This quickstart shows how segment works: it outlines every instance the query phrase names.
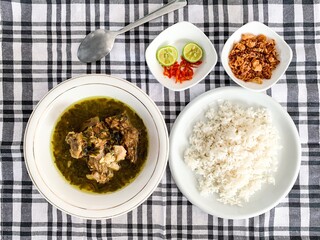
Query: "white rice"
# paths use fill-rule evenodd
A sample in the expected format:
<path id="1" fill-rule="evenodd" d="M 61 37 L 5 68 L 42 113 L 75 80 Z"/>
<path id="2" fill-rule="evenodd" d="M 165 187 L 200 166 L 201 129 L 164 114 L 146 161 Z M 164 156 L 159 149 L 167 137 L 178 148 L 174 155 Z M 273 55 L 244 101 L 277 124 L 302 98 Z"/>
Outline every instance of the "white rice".
<path id="1" fill-rule="evenodd" d="M 212 107 L 206 112 L 204 121 L 200 121 L 195 124 L 192 134 L 189 140 L 190 146 L 186 149 L 184 157 L 186 163 L 194 172 L 198 181 L 200 193 L 206 195 L 214 193 L 218 193 L 219 197 L 218 200 L 225 204 L 242 206 L 243 202 L 248 202 L 250 197 L 257 191 L 260 190 L 263 183 L 268 183 L 275 184 L 274 174 L 277 170 L 277 155 L 280 148 L 279 143 L 279 136 L 276 129 L 272 124 L 272 120 L 269 112 L 264 108 L 246 108 L 242 106 L 228 102 L 223 102 L 218 107 L 217 111 Z"/>

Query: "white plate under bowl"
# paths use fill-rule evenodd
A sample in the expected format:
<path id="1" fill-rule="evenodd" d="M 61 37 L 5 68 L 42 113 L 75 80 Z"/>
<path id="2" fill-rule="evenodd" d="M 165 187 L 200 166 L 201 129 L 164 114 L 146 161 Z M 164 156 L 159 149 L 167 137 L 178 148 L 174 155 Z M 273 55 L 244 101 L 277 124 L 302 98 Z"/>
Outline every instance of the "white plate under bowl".
<path id="1" fill-rule="evenodd" d="M 258 92 L 265 91 L 270 88 L 279 81 L 287 69 L 292 59 L 292 51 L 288 44 L 284 41 L 282 37 L 277 34 L 274 30 L 260 22 L 253 21 L 246 24 L 233 33 L 226 42 L 222 50 L 221 55 L 221 61 L 224 68 L 227 73 L 231 79 L 239 85 L 247 89 Z M 269 38 L 274 39 L 276 43 L 276 49 L 279 55 L 280 62 L 277 66 L 272 72 L 272 77 L 268 80 L 264 79 L 262 84 L 259 84 L 250 82 L 246 82 L 240 79 L 236 78 L 231 69 L 229 65 L 229 54 L 232 49 L 234 44 L 240 41 L 242 34 L 247 34 L 245 33 L 250 33 L 255 35 L 262 34 Z"/>
<path id="2" fill-rule="evenodd" d="M 101 219 L 114 217 L 125 213 L 135 208 L 142 203 L 150 196 L 157 186 L 163 176 L 167 163 L 169 148 L 169 143 L 167 129 L 163 118 L 159 110 L 153 101 L 139 88 L 125 80 L 106 75 L 86 75 L 64 81 L 49 92 L 38 104 L 31 115 L 26 128 L 24 139 L 24 154 L 26 166 L 30 176 L 33 182 L 40 192 L 52 205 L 69 214 L 83 218 L 92 219 Z M 114 98 L 125 103 L 134 109 L 143 120 L 148 130 L 149 143 L 149 149 L 147 159 L 144 167 L 141 172 L 132 183 L 120 190 L 113 193 L 103 194 L 86 193 L 70 185 L 59 172 L 55 165 L 51 154 L 50 143 L 51 135 L 57 120 L 64 110 L 74 103 L 82 99 L 94 96 Z"/>
<path id="3" fill-rule="evenodd" d="M 234 219 L 242 219 L 257 216 L 268 211 L 277 205 L 289 192 L 293 186 L 300 170 L 301 156 L 301 149 L 299 136 L 296 128 L 288 113 L 277 102 L 267 95 L 262 93 L 255 93 L 239 87 L 223 87 L 206 92 L 187 105 L 177 118 L 170 133 L 170 146 L 169 163 L 172 175 L 178 187 L 188 200 L 204 211 L 212 215 L 223 218 Z M 204 120 L 204 113 L 211 107 L 217 107 L 217 104 L 225 100 L 246 106 L 261 107 L 267 108 L 270 111 L 273 123 L 280 135 L 280 143 L 283 147 L 280 151 L 278 157 L 278 170 L 275 174 L 275 185 L 269 184 L 264 184 L 261 190 L 256 192 L 250 199 L 250 201 L 241 207 L 237 206 L 226 205 L 218 201 L 216 193 L 206 197 L 199 194 L 197 187 L 198 185 L 194 174 L 184 161 L 184 152 L 189 145 L 188 141 L 195 123 L 200 120 Z"/>
<path id="4" fill-rule="evenodd" d="M 182 91 L 191 87 L 197 84 L 209 74 L 217 62 L 217 54 L 215 49 L 211 42 L 205 34 L 198 28 L 190 22 L 180 22 L 173 25 L 162 32 L 153 40 L 146 50 L 145 54 L 147 63 L 149 68 L 151 72 L 158 81 L 163 85 L 169 89 L 175 91 Z M 186 81 L 182 83 L 175 83 L 175 79 L 171 78 L 171 79 L 163 75 L 163 68 L 158 62 L 156 57 L 156 53 L 159 48 L 164 46 L 171 45 L 177 48 L 179 54 L 178 61 L 180 63 L 183 47 L 190 42 L 194 42 L 201 46 L 203 50 L 202 64 L 198 67 L 194 69 L 194 75 L 192 80 Z"/>

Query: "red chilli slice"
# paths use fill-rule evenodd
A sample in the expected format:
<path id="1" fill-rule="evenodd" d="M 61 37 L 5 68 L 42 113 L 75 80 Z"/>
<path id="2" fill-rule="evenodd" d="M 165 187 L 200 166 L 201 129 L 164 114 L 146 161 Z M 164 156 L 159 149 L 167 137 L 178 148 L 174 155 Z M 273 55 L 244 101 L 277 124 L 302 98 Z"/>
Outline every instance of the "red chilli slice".
<path id="1" fill-rule="evenodd" d="M 180 64 L 177 62 L 176 62 L 172 65 L 168 67 L 162 67 L 164 68 L 163 75 L 169 77 L 167 78 L 171 78 L 174 77 L 176 83 L 182 83 L 185 81 L 191 80 L 193 77 L 194 73 L 193 68 L 197 68 L 201 63 L 202 65 L 202 61 L 199 61 L 195 63 L 191 63 L 187 61 L 182 57 L 181 56 L 181 60 Z"/>

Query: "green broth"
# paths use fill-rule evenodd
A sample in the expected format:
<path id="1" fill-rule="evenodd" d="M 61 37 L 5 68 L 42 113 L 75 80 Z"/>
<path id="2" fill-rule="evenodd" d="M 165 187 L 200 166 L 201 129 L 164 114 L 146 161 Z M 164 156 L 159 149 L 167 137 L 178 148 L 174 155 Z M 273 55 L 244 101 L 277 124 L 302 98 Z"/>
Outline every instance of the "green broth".
<path id="1" fill-rule="evenodd" d="M 51 148 L 56 166 L 68 182 L 72 185 L 82 190 L 97 193 L 105 193 L 117 191 L 127 185 L 135 179 L 143 167 L 147 157 L 149 140 L 148 139 L 147 129 L 142 120 L 134 110 L 127 105 L 117 100 L 110 98 L 96 97 L 82 100 L 74 104 L 64 111 L 58 120 L 53 131 L 51 142 Z M 126 112 L 133 126 L 139 130 L 140 134 L 138 146 L 138 157 L 136 163 L 133 163 L 127 160 L 119 161 L 120 170 L 114 172 L 114 177 L 108 182 L 104 184 L 100 184 L 93 180 L 87 179 L 86 175 L 91 173 L 88 167 L 85 159 L 76 159 L 72 158 L 69 151 L 70 147 L 66 142 L 65 139 L 69 131 L 80 132 L 81 127 L 83 122 L 98 115 L 101 120 L 114 115 L 120 114 L 125 111 Z"/>

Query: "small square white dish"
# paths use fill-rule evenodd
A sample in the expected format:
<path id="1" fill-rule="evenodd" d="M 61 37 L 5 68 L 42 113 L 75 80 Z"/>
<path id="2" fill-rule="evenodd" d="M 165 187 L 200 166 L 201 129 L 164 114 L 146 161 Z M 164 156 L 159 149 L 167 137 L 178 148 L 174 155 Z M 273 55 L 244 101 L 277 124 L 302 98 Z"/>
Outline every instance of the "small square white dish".
<path id="1" fill-rule="evenodd" d="M 270 88 L 279 81 L 287 69 L 292 59 L 292 51 L 288 44 L 284 41 L 282 37 L 280 36 L 273 30 L 264 24 L 256 21 L 254 21 L 246 24 L 233 33 L 226 42 L 222 50 L 221 57 L 221 61 L 224 68 L 227 73 L 231 79 L 239 85 L 247 89 L 258 92 L 265 91 Z M 268 80 L 264 79 L 262 84 L 259 84 L 250 82 L 246 82 L 240 79 L 236 78 L 231 69 L 229 65 L 229 54 L 234 44 L 240 41 L 242 34 L 247 34 L 245 33 L 250 33 L 256 35 L 262 34 L 269 38 L 274 39 L 276 43 L 276 49 L 279 55 L 280 64 L 272 71 L 272 77 Z"/>
<path id="2" fill-rule="evenodd" d="M 145 54 L 147 63 L 149 68 L 151 72 L 158 81 L 164 86 L 171 90 L 176 91 L 182 91 L 191 87 L 197 84 L 209 74 L 217 62 L 217 54 L 215 49 L 213 45 L 206 35 L 198 28 L 190 22 L 180 22 L 173 25 L 162 32 L 153 40 L 146 50 Z M 168 45 L 174 46 L 178 51 L 179 55 L 178 58 L 178 62 L 182 61 L 181 60 L 182 50 L 185 45 L 190 42 L 194 42 L 201 46 L 203 50 L 202 64 L 194 69 L 194 75 L 192 79 L 188 81 L 181 83 L 175 83 L 175 79 L 171 78 L 171 79 L 163 75 L 163 67 L 159 63 L 156 57 L 156 53 L 159 48 Z"/>

